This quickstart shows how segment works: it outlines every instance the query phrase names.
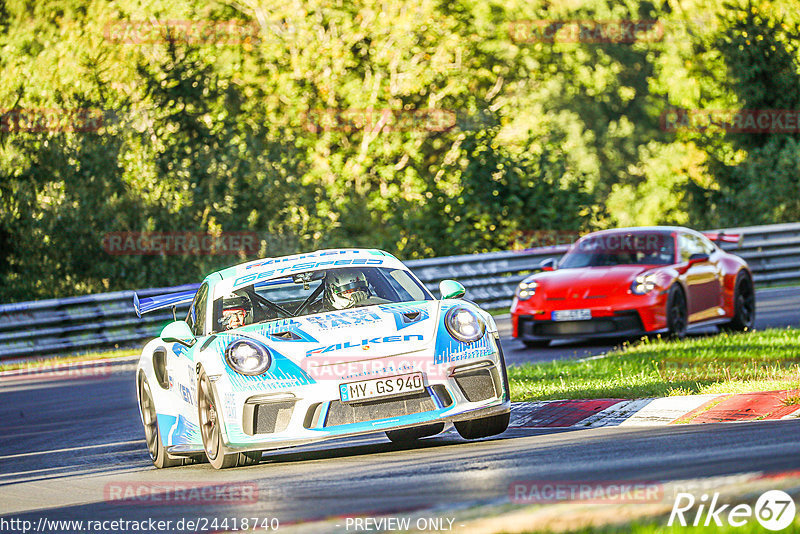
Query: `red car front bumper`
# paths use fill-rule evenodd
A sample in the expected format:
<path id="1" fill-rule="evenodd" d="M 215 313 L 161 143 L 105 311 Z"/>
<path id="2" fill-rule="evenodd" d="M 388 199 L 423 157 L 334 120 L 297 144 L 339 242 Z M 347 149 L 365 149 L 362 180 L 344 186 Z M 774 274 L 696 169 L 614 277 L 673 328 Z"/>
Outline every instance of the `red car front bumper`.
<path id="1" fill-rule="evenodd" d="M 511 309 L 512 329 L 512 336 L 527 341 L 552 340 L 585 337 L 627 337 L 667 331 L 666 311 L 667 293 L 663 291 L 645 295 L 628 295 L 598 299 L 572 299 L 550 300 L 538 294 L 526 300 L 514 299 Z M 553 312 L 560 310 L 590 310 L 591 318 L 579 320 L 553 320 Z"/>

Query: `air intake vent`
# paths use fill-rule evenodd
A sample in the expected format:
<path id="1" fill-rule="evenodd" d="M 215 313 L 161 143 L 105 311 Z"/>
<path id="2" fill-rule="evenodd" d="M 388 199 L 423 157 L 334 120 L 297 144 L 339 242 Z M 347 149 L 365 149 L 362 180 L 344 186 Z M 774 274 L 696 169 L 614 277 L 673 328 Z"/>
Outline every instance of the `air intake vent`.
<path id="1" fill-rule="evenodd" d="M 249 435 L 260 434 L 267 434 L 285 431 L 288 426 L 294 408 L 295 400 L 276 402 L 270 402 L 258 404 L 247 402 L 244 407 L 243 424 L 243 429 L 245 433 Z"/>
<path id="2" fill-rule="evenodd" d="M 498 396 L 495 386 L 491 371 L 485 368 L 456 374 L 455 377 L 456 382 L 469 402 L 475 402 L 489 399 Z"/>
<path id="3" fill-rule="evenodd" d="M 337 400 L 331 402 L 329 408 L 324 427 L 364 422 L 435 410 L 436 407 L 430 395 L 426 392 L 387 400 L 379 400 L 361 403 L 347 404 Z"/>

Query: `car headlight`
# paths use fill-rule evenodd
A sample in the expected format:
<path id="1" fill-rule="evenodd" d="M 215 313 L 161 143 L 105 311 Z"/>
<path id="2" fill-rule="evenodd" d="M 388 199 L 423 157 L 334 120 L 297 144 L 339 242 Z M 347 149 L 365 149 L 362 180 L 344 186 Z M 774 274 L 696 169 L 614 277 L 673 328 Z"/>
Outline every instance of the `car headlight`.
<path id="1" fill-rule="evenodd" d="M 258 375 L 263 373 L 270 367 L 272 358 L 267 348 L 253 341 L 244 339 L 240 339 L 231 343 L 225 350 L 225 356 L 228 363 L 234 370 L 242 374 L 249 375 Z"/>
<path id="2" fill-rule="evenodd" d="M 657 272 L 652 272 L 648 273 L 644 273 L 637 276 L 632 283 L 631 288 L 632 293 L 639 295 L 643 295 L 655 290 L 659 287 L 659 278 Z"/>
<path id="3" fill-rule="evenodd" d="M 476 313 L 470 309 L 464 306 L 456 306 L 447 311 L 445 318 L 445 326 L 452 337 L 459 341 L 466 343 L 470 343 L 478 340 L 483 337 L 486 328 L 483 319 Z"/>
<path id="4" fill-rule="evenodd" d="M 523 281 L 519 285 L 516 291 L 516 295 L 518 299 L 522 300 L 526 300 L 534 295 L 538 286 L 538 283 L 534 281 L 527 282 Z"/>

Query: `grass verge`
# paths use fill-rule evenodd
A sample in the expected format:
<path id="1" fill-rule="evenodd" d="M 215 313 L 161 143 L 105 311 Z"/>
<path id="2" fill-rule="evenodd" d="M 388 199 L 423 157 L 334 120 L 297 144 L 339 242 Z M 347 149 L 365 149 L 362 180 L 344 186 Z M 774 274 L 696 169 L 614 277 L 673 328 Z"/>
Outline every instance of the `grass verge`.
<path id="1" fill-rule="evenodd" d="M 800 331 L 792 329 L 770 329 L 761 331 L 689 338 L 681 341 L 651 340 L 646 339 L 611 352 L 606 357 L 580 361 L 557 361 L 544 364 L 527 364 L 508 368 L 513 400 L 585 399 L 596 398 L 636 398 L 715 393 L 737 393 L 795 389 L 800 388 Z"/>

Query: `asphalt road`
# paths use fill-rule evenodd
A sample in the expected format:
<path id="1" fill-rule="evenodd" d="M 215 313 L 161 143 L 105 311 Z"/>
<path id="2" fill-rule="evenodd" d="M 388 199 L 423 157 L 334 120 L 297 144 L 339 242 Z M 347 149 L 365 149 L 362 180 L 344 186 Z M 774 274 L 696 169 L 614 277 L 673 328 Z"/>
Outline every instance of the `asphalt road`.
<path id="1" fill-rule="evenodd" d="M 128 520 L 231 517 L 276 518 L 283 524 L 347 515 L 395 513 L 502 502 L 513 482 L 524 480 L 594 481 L 621 480 L 669 481 L 754 472 L 775 472 L 800 469 L 800 420 L 640 428 L 554 429 L 512 429 L 498 437 L 469 443 L 451 432 L 424 441 L 415 448 L 393 444 L 379 435 L 267 453 L 259 466 L 215 472 L 207 463 L 156 471 L 148 458 L 137 411 L 132 364 L 116 365 L 94 379 L 66 379 L 51 381 L 0 382 L 0 452 L 0 519 L 26 519 L 37 523 L 39 519 Z M 130 503 L 114 500 L 113 496 L 141 490 L 143 484 L 165 485 L 186 483 L 208 486 L 231 483 L 256 500 L 236 498 L 232 501 L 169 503 L 145 499 Z M 800 324 L 800 289 L 759 291 L 759 327 Z M 509 360 L 575 357 L 602 350 L 606 347 L 574 343 L 541 351 L 516 350 L 507 341 Z"/>
<path id="2" fill-rule="evenodd" d="M 541 362 L 559 359 L 578 359 L 601 354 L 623 343 L 626 339 L 584 340 L 566 340 L 553 342 L 550 347 L 542 349 L 530 349 L 511 337 L 510 319 L 506 316 L 497 319 L 507 364 L 519 364 L 529 362 Z M 800 327 L 800 287 L 787 287 L 785 288 L 769 288 L 757 290 L 756 329 L 791 327 Z M 707 328 L 690 330 L 690 335 L 712 335 L 717 333 L 717 327 L 705 327 Z"/>

